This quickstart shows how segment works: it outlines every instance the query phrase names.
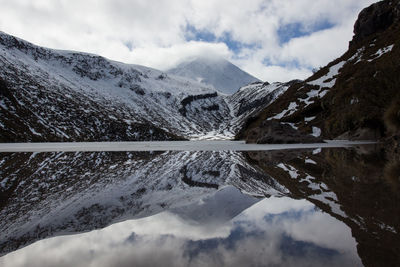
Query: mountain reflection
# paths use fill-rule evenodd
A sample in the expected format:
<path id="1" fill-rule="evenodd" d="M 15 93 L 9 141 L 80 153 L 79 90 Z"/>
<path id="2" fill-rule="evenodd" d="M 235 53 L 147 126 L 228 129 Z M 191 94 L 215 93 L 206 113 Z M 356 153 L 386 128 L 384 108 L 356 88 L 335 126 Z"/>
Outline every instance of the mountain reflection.
<path id="1" fill-rule="evenodd" d="M 130 152 L 56 153 L 0 153 L 1 180 L 0 239 L 0 266 L 89 266 L 227 266 L 396 266 L 399 262 L 400 201 L 397 162 L 375 145 L 352 149 L 348 148 L 270 151 L 256 152 Z"/>
<path id="2" fill-rule="evenodd" d="M 183 220 L 179 213 L 165 212 L 145 218 L 115 224 L 104 229 L 74 236 L 62 236 L 41 241 L 3 257 L 1 262 L 8 266 L 22 266 L 28 262 L 30 266 L 196 266 L 322 266 L 360 266 L 361 262 L 357 256 L 355 240 L 351 237 L 350 229 L 343 223 L 320 211 L 310 202 L 303 200 L 295 200 L 285 197 L 280 198 L 272 197 L 255 204 L 233 219 L 217 226 L 210 227 L 206 224 L 201 224 L 188 220 Z M 214 196 L 204 200 L 206 202 L 211 201 Z"/>
<path id="3" fill-rule="evenodd" d="M 354 149 L 333 149 L 313 150 L 301 153 L 297 151 L 253 152 L 248 153 L 248 158 L 262 168 L 264 172 L 272 176 L 281 184 L 290 190 L 290 196 L 299 199 L 306 199 L 314 203 L 317 207 L 344 222 L 350 227 L 357 242 L 357 250 L 365 266 L 399 266 L 400 262 L 400 190 L 400 173 L 393 172 L 400 165 L 393 155 L 384 151 L 380 146 L 361 146 Z"/>
<path id="4" fill-rule="evenodd" d="M 227 152 L 166 152 L 162 153 L 144 152 L 95 152 L 93 153 L 9 153 L 0 154 L 2 184 L 0 219 L 0 253 L 7 253 L 40 239 L 62 234 L 83 232 L 105 227 L 113 223 L 129 219 L 146 217 L 167 210 L 185 207 L 197 202 L 202 198 L 217 191 L 218 187 L 231 185 L 254 196 L 282 195 L 287 191 L 275 181 L 250 165 L 241 153 Z"/>

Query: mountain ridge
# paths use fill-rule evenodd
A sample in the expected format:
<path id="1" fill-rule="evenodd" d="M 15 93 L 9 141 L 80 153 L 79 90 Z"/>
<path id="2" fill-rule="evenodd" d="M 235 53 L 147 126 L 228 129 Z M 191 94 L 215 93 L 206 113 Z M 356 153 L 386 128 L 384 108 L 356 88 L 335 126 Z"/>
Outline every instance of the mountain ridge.
<path id="1" fill-rule="evenodd" d="M 239 125 L 232 125 L 232 119 L 236 118 L 235 101 L 252 102 L 251 108 L 236 121 L 240 124 L 244 122 L 243 117 L 259 107 L 264 107 L 273 101 L 275 97 L 268 98 L 267 102 L 254 102 L 260 97 L 265 97 L 270 91 L 267 83 L 261 86 L 255 84 L 246 87 L 248 92 L 255 90 L 251 100 L 218 93 L 213 87 L 185 78 L 142 66 L 123 63 L 109 60 L 100 56 L 78 52 L 43 48 L 4 33 L 0 32 L 0 63 L 4 66 L 0 71 L 0 93 L 3 97 L 0 101 L 0 142 L 98 141 L 176 140 L 206 138 L 231 138 Z"/>

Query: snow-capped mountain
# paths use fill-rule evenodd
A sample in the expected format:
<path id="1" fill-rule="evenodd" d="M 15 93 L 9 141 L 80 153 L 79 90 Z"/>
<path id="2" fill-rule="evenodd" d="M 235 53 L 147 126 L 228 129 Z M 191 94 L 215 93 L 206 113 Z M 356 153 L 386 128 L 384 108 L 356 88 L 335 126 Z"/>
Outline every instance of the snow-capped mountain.
<path id="1" fill-rule="evenodd" d="M 265 107 L 279 95 L 275 92 L 269 97 L 269 93 L 281 86 L 256 83 L 248 86 L 231 96 L 219 93 L 211 86 L 183 77 L 177 76 L 142 66 L 125 64 L 109 60 L 96 55 L 43 48 L 1 32 L 0 33 L 0 95 L 0 142 L 52 141 L 116 141 L 153 140 L 173 140 L 185 138 L 232 137 L 248 115 L 259 106 Z M 235 111 L 239 106 L 243 107 L 248 102 L 253 104 L 247 106 L 245 113 Z M 226 62 L 218 65 L 223 69 L 225 65 L 230 69 L 235 69 Z"/>
<path id="2" fill-rule="evenodd" d="M 247 101 L 240 90 L 231 97 L 216 91 L 214 87 L 189 79 L 142 66 L 125 64 L 109 60 L 96 55 L 43 48 L 4 33 L 0 32 L 0 62 L 2 66 L 0 73 L 0 142 L 51 141 L 154 140 L 165 140 L 214 136 L 232 137 L 238 126 L 231 123 L 237 114 L 235 101 L 240 101 L 240 105 Z M 195 61 L 198 63 L 203 62 L 204 74 L 212 80 L 221 75 L 220 81 L 228 89 L 230 81 L 237 84 L 231 86 L 235 91 L 241 86 L 257 79 L 246 74 L 229 62 L 218 59 L 212 69 L 205 68 L 213 61 Z M 255 84 L 247 87 L 246 92 L 254 91 L 249 101 L 253 103 L 251 109 L 256 108 L 255 103 L 259 97 L 265 99 L 271 88 Z M 257 104 L 264 107 L 277 97 L 271 97 L 268 102 L 262 101 Z M 239 124 L 244 121 L 242 115 L 240 120 L 236 120 Z"/>
<path id="3" fill-rule="evenodd" d="M 0 32 L 0 81 L 2 98 L 0 104 L 1 124 L 1 141 L 18 141 L 57 140 L 66 141 L 101 140 L 132 140 L 175 139 L 179 136 L 189 137 L 194 134 L 200 134 L 213 130 L 224 120 L 229 120 L 229 109 L 223 97 L 212 88 L 200 83 L 142 66 L 125 64 L 109 60 L 95 55 L 42 48 Z"/>
<path id="4" fill-rule="evenodd" d="M 211 85 L 220 92 L 227 94 L 232 94 L 238 91 L 238 89 L 251 83 L 259 81 L 259 80 L 223 58 L 215 57 L 198 57 L 186 61 L 167 71 L 167 73 L 189 78 L 205 84 Z"/>

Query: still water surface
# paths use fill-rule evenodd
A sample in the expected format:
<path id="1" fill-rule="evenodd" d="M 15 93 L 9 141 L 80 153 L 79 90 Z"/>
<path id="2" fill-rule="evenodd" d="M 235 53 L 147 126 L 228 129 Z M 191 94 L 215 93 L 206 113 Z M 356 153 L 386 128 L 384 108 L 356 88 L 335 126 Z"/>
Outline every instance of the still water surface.
<path id="1" fill-rule="evenodd" d="M 247 151 L 219 150 L 215 151 L 85 152 L 0 153 L 0 256 L 0 266 L 396 266 L 399 261 L 400 231 L 399 185 L 386 170 L 396 163 L 387 160 L 378 146 L 374 145 L 339 148 L 321 148 L 317 144 L 305 150 L 286 146 L 281 150 Z"/>
<path id="2" fill-rule="evenodd" d="M 0 152 L 52 152 L 61 151 L 66 152 L 85 151 L 96 152 L 109 151 L 258 151 L 275 150 L 294 149 L 317 148 L 344 147 L 348 147 L 356 145 L 369 144 L 376 143 L 372 141 L 355 141 L 333 140 L 328 140 L 324 143 L 312 144 L 246 144 L 245 141 L 228 141 L 224 140 L 218 141 L 217 140 L 211 141 L 203 140 L 205 141 L 151 141 L 129 142 L 92 142 L 42 143 L 0 143 Z"/>

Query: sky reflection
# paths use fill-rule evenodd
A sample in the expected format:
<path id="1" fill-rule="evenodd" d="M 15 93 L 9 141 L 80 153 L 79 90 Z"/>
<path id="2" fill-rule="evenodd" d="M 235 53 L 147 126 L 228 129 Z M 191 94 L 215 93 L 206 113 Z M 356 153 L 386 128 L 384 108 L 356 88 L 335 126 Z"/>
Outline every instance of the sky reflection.
<path id="1" fill-rule="evenodd" d="M 196 219 L 191 219 L 191 213 L 184 209 L 160 213 L 150 217 L 118 223 L 100 230 L 74 235 L 56 237 L 39 241 L 27 247 L 8 254 L 0 259 L 0 266 L 149 266 L 324 266 L 361 266 L 361 262 L 357 254 L 355 241 L 349 228 L 343 223 L 316 208 L 313 204 L 305 200 L 296 200 L 285 197 L 272 197 L 259 201 L 243 195 L 240 202 L 221 201 L 219 212 L 230 209 L 241 202 L 243 207 L 253 205 L 233 218 L 220 216 L 220 219 L 209 224 L 203 220 L 198 221 L 202 206 L 204 214 L 215 207 L 217 200 L 232 194 L 232 189 L 226 188 L 217 192 L 214 197 L 210 197 L 198 203 Z M 236 215 L 230 211 L 226 214 Z"/>

